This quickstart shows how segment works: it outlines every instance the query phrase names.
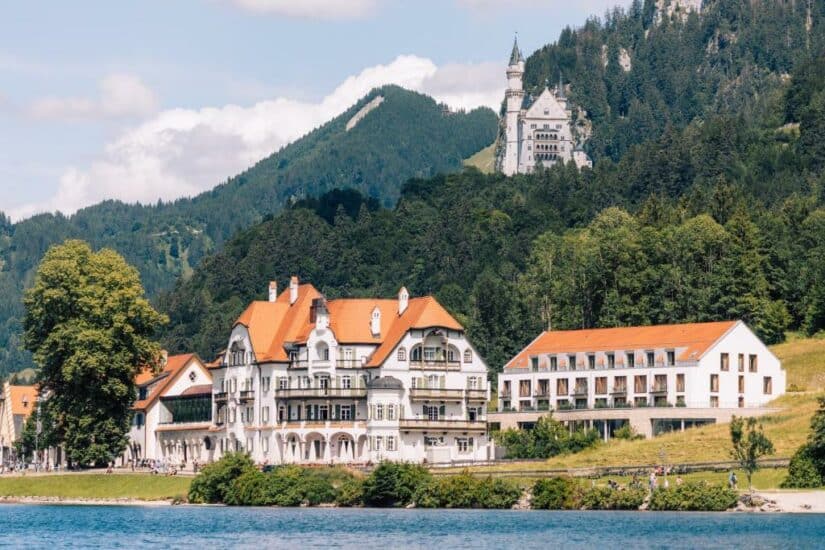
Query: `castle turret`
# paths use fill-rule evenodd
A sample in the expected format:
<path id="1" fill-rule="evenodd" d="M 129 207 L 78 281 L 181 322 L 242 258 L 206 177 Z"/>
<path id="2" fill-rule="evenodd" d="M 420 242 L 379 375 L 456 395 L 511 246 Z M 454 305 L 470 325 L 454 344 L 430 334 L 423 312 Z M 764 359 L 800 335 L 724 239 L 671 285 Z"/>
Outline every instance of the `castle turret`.
<path id="1" fill-rule="evenodd" d="M 524 60 L 515 38 L 514 43 L 506 73 L 508 82 L 508 87 L 506 91 L 505 140 L 506 140 L 502 171 L 506 175 L 512 175 L 517 172 L 519 160 L 519 119 L 524 97 L 523 83 L 524 65 Z"/>

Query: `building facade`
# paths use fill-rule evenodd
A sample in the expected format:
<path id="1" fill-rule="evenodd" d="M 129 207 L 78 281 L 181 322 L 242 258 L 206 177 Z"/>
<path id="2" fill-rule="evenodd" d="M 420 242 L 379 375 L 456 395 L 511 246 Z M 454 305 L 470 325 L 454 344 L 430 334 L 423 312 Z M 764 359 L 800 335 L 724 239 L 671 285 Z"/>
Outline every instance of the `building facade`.
<path id="1" fill-rule="evenodd" d="M 26 421 L 36 408 L 37 404 L 38 394 L 36 387 L 15 385 L 5 382 L 0 393 L 0 464 L 9 467 L 16 461 L 16 455 L 14 444 L 20 437 Z"/>
<path id="2" fill-rule="evenodd" d="M 574 161 L 578 167 L 592 167 L 592 163 L 586 153 L 577 145 L 573 132 L 572 114 L 561 81 L 556 89 L 551 91 L 547 86 L 535 99 L 526 93 L 523 86 L 523 79 L 525 62 L 517 43 L 515 41 L 506 73 L 508 84 L 505 94 L 506 109 L 503 124 L 503 145 L 500 149 L 499 168 L 506 175 L 531 172 L 538 166 L 550 166 L 558 162 Z"/>
<path id="3" fill-rule="evenodd" d="M 171 467 L 191 467 L 195 462 L 204 463 L 213 460 L 214 449 L 211 444 L 212 410 L 212 374 L 196 354 L 186 354 L 166 357 L 159 373 L 145 368 L 136 378 L 138 393 L 129 435 L 129 444 L 122 458 L 123 465 L 138 464 L 145 460 L 152 460 Z"/>
<path id="4" fill-rule="evenodd" d="M 270 284 L 268 301 L 253 302 L 236 321 L 220 364 L 213 371 L 214 403 L 212 435 L 217 456 L 229 451 L 247 451 L 258 463 L 366 463 L 386 460 L 437 463 L 441 462 L 486 460 L 492 456 L 486 429 L 488 390 L 485 364 L 466 337 L 463 327 L 432 297 L 411 298 L 403 287 L 395 299 L 326 299 L 310 284 L 301 284 L 293 276 L 288 289 L 278 296 L 276 283 Z"/>
<path id="5" fill-rule="evenodd" d="M 629 424 L 646 437 L 705 423 L 728 421 L 732 415 L 753 416 L 766 413 L 765 405 L 785 392 L 785 373 L 776 357 L 742 321 L 731 321 L 657 326 L 544 332 L 509 362 L 499 377 L 499 412 L 489 419 L 505 428 L 531 425 L 540 416 L 552 410 L 555 418 L 574 426 L 595 427 L 607 440 L 618 427 Z"/>

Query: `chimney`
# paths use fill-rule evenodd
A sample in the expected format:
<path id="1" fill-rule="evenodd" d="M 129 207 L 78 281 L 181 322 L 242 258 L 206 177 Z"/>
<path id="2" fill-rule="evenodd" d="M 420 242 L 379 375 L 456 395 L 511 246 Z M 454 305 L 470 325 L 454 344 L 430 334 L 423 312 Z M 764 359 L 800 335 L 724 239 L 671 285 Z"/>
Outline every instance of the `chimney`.
<path id="1" fill-rule="evenodd" d="M 294 304 L 298 298 L 298 290 L 299 284 L 297 276 L 292 276 L 290 280 L 290 305 Z"/>
<path id="2" fill-rule="evenodd" d="M 408 290 L 402 286 L 398 294 L 398 316 L 402 315 L 406 310 L 408 306 L 409 296 Z"/>
<path id="3" fill-rule="evenodd" d="M 315 324 L 317 330 L 327 329 L 329 322 L 329 316 L 325 298 L 321 297 L 313 300 L 310 312 L 310 322 Z"/>
<path id="4" fill-rule="evenodd" d="M 277 299 L 277 282 L 275 281 L 270 281 L 269 285 L 268 296 L 268 301 L 271 302 L 275 302 Z"/>
<path id="5" fill-rule="evenodd" d="M 381 313 L 379 308 L 376 305 L 372 312 L 371 317 L 371 324 L 370 322 L 371 334 L 375 337 L 380 336 L 381 332 Z"/>

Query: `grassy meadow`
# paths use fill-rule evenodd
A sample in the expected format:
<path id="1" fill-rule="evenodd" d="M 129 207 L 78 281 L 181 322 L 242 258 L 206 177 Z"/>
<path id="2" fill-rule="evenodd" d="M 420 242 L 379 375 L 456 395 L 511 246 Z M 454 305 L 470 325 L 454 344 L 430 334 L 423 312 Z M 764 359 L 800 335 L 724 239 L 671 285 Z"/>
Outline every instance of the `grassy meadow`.
<path id="1" fill-rule="evenodd" d="M 130 499 L 150 501 L 171 499 L 185 496 L 188 492 L 192 478 L 174 476 L 170 477 L 145 474 L 58 474 L 48 475 L 0 476 L 0 497 L 55 497 L 65 499 Z"/>

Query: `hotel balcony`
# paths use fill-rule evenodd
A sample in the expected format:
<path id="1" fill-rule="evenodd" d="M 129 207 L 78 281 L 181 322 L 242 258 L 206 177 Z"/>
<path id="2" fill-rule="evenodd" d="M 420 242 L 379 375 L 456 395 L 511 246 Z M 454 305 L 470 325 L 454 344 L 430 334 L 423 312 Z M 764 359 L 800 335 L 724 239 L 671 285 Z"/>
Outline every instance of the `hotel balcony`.
<path id="1" fill-rule="evenodd" d="M 572 396 L 577 397 L 586 397 L 588 394 L 588 389 L 587 385 L 578 385 L 573 388 Z"/>
<path id="2" fill-rule="evenodd" d="M 455 420 L 422 418 L 420 419 L 401 419 L 399 422 L 400 429 L 405 430 L 447 431 L 474 431 L 485 432 L 487 428 L 486 421 Z"/>
<path id="3" fill-rule="evenodd" d="M 226 403 L 228 400 L 228 393 L 226 392 L 218 392 L 214 393 L 214 399 L 216 403 Z"/>
<path id="4" fill-rule="evenodd" d="M 487 389 L 466 389 L 466 399 L 469 401 L 480 401 L 487 402 Z"/>
<path id="5" fill-rule="evenodd" d="M 250 401 L 255 399 L 255 394 L 254 390 L 243 390 L 239 392 L 239 401 L 243 402 Z"/>
<path id="6" fill-rule="evenodd" d="M 299 388 L 275 389 L 275 399 L 298 399 L 329 398 L 362 398 L 366 397 L 367 392 L 366 388 L 340 388 L 329 387 L 325 388 Z"/>
<path id="7" fill-rule="evenodd" d="M 436 360 L 420 360 L 418 361 L 410 361 L 410 369 L 423 370 L 460 370 L 460 361 Z"/>
<path id="8" fill-rule="evenodd" d="M 464 390 L 460 389 L 423 388 L 410 388 L 410 400 L 420 401 L 424 400 L 428 401 L 435 400 L 439 400 L 462 401 L 464 398 Z"/>
<path id="9" fill-rule="evenodd" d="M 534 392 L 533 396 L 537 398 L 549 398 L 550 396 L 550 391 L 546 389 L 544 390 L 538 389 Z"/>
<path id="10" fill-rule="evenodd" d="M 619 386 L 615 386 L 611 389 L 610 394 L 613 395 L 626 395 L 627 393 L 627 387 L 623 385 Z"/>
<path id="11" fill-rule="evenodd" d="M 336 362 L 336 368 L 362 368 L 362 363 L 360 360 L 352 359 L 338 359 Z"/>
<path id="12" fill-rule="evenodd" d="M 653 394 L 666 394 L 668 393 L 668 389 L 667 384 L 654 384 L 650 389 L 650 393 Z"/>
<path id="13" fill-rule="evenodd" d="M 306 369 L 309 365 L 309 361 L 305 359 L 298 360 L 291 360 L 288 367 L 290 369 Z"/>

